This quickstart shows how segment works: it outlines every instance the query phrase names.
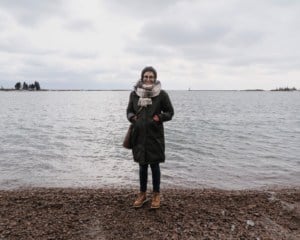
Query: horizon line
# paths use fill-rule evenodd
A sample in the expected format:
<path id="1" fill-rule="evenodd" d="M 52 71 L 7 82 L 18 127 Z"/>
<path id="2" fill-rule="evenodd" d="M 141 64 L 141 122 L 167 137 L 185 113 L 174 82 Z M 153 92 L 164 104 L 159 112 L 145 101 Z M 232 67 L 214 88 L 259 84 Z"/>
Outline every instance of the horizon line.
<path id="1" fill-rule="evenodd" d="M 133 89 L 50 89 L 43 89 L 43 88 L 39 90 L 27 90 L 19 89 L 19 90 L 12 88 L 0 88 L 0 91 L 133 91 Z M 283 88 L 278 88 L 274 89 L 231 89 L 165 89 L 163 90 L 172 91 L 277 91 L 275 90 L 280 91 L 279 89 L 285 89 Z M 294 86 L 293 88 L 287 88 L 290 89 L 292 91 L 300 91 L 300 89 L 297 89 L 293 90 Z"/>

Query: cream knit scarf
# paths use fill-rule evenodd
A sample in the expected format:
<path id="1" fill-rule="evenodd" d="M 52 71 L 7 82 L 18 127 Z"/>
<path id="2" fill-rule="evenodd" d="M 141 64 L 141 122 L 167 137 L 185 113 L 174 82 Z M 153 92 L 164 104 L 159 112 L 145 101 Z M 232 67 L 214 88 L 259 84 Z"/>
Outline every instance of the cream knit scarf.
<path id="1" fill-rule="evenodd" d="M 161 85 L 160 81 L 157 81 L 153 84 L 148 85 L 143 83 L 140 79 L 135 86 L 134 88 L 137 95 L 140 97 L 138 102 L 138 106 L 145 107 L 152 104 L 152 100 L 151 98 L 158 96 L 161 90 Z"/>

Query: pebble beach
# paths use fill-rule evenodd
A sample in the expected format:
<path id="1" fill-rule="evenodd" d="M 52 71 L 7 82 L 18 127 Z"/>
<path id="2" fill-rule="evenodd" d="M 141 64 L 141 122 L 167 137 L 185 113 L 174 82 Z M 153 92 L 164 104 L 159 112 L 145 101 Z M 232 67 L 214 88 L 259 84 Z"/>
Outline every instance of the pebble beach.
<path id="1" fill-rule="evenodd" d="M 274 239 L 300 239 L 300 189 L 296 188 L 232 191 L 213 189 L 162 189 L 162 197 L 161 208 L 156 210 L 150 210 L 150 200 L 141 209 L 133 209 L 132 204 L 137 193 L 136 189 L 122 189 L 112 188 L 90 189 L 54 188 L 26 188 L 28 189 L 6 190 L 0 190 L 0 239 L 128 239 Z M 150 191 L 147 196 L 151 199 Z"/>

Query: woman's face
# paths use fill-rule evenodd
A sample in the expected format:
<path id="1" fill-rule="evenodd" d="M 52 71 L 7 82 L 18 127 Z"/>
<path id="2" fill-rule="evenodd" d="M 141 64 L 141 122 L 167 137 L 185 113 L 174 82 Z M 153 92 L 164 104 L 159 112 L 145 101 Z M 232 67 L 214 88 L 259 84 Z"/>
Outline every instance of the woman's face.
<path id="1" fill-rule="evenodd" d="M 155 80 L 154 75 L 154 73 L 150 71 L 148 71 L 144 73 L 143 78 L 143 83 L 148 84 L 153 84 Z"/>

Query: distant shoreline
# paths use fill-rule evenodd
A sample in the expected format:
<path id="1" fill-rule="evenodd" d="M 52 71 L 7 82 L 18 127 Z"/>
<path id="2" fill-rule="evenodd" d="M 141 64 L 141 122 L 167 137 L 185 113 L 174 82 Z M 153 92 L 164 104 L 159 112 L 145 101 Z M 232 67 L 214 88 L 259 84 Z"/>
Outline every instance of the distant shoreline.
<path id="1" fill-rule="evenodd" d="M 57 91 L 77 91 L 75 92 L 84 91 L 131 91 L 129 88 L 128 90 L 122 89 L 112 89 L 108 90 L 102 89 L 43 89 L 36 91 L 38 90 L 24 90 L 8 89 L 0 89 L 0 91 L 23 92 L 46 92 L 50 91 L 48 92 Z"/>
<path id="2" fill-rule="evenodd" d="M 88 92 L 107 91 L 132 91 L 132 89 L 51 89 L 31 90 L 24 90 L 8 89 L 2 88 L 0 91 L 9 92 L 83 92 L 87 91 Z M 182 89 L 180 90 L 168 89 L 168 91 L 239 91 L 258 92 L 271 92 L 269 91 L 276 92 L 292 92 L 296 91 L 296 92 L 300 91 L 300 89 L 273 89 L 269 90 L 259 89 L 252 89 L 232 90 L 220 90 L 222 89 L 217 90 L 199 89 L 187 89 L 189 90 Z"/>

